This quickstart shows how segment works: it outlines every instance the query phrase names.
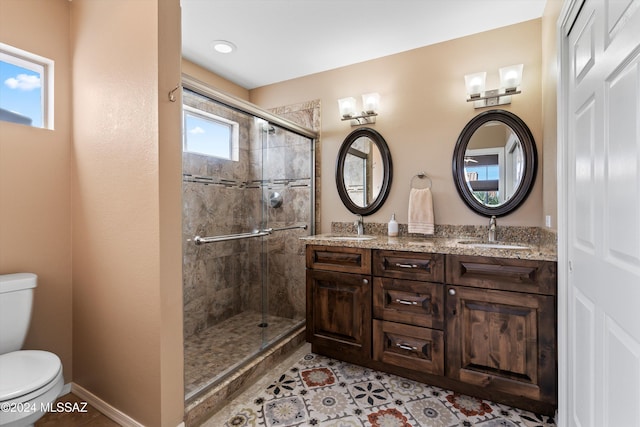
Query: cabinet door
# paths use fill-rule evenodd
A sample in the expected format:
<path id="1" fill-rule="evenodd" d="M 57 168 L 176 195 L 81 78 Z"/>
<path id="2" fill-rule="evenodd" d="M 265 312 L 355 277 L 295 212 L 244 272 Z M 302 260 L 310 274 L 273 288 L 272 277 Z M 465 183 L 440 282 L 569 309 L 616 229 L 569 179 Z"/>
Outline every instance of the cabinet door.
<path id="1" fill-rule="evenodd" d="M 526 397 L 532 399 L 556 403 L 556 340 L 554 299 L 550 296 L 452 286 L 447 286 L 447 376 L 461 381 L 488 389 Z"/>
<path id="2" fill-rule="evenodd" d="M 356 363 L 362 360 L 370 360 L 371 352 L 371 276 L 325 271 L 307 270 L 307 341 L 312 342 L 313 350 L 329 356 Z"/>

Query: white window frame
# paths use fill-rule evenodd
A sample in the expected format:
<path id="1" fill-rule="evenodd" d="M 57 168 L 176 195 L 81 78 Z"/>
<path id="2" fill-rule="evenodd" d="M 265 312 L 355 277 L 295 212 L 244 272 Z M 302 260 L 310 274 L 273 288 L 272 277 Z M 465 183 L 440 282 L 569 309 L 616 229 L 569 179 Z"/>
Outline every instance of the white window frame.
<path id="1" fill-rule="evenodd" d="M 0 42 L 0 60 L 32 71 L 40 74 L 41 78 L 41 98 L 42 128 L 54 130 L 54 124 L 54 61 L 49 59 Z"/>
<path id="2" fill-rule="evenodd" d="M 238 161 L 239 159 L 239 124 L 236 122 L 210 113 L 187 105 L 183 105 L 183 151 L 225 160 Z M 226 125 L 231 129 L 231 132 L 229 146 L 229 156 L 221 157 L 209 153 L 205 153 L 188 149 L 187 138 L 188 140 L 188 132 L 186 124 L 186 118 L 187 114 L 197 117 L 204 120 Z"/>

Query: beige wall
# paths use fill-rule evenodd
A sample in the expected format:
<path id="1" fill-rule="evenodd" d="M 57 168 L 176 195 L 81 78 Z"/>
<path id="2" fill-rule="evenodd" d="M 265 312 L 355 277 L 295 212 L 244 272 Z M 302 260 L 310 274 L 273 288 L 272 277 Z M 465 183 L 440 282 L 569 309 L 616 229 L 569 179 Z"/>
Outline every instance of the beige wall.
<path id="1" fill-rule="evenodd" d="M 159 197 L 160 233 L 159 248 L 160 278 L 159 282 L 160 338 L 159 356 L 160 360 L 160 401 L 156 408 L 160 410 L 161 426 L 172 427 L 177 425 L 183 420 L 184 408 L 183 326 L 182 238 L 182 113 L 181 98 L 175 103 L 168 101 L 167 91 L 179 83 L 181 70 L 181 13 L 179 0 L 159 0 L 158 78 L 159 132 Z"/>
<path id="2" fill-rule="evenodd" d="M 180 254 L 180 140 L 179 135 L 180 103 L 169 103 L 167 94 L 179 81 L 179 12 L 177 0 L 102 1 L 76 0 L 71 3 L 71 35 L 73 55 L 74 114 L 73 173 L 73 315 L 74 381 L 143 424 L 175 426 L 181 421 L 183 411 Z"/>
<path id="3" fill-rule="evenodd" d="M 522 23 L 338 69 L 251 90 L 250 102 L 268 108 L 321 98 L 322 112 L 321 189 L 321 232 L 328 232 L 331 221 L 351 221 L 355 217 L 341 203 L 335 185 L 335 160 L 341 142 L 353 128 L 339 120 L 337 99 L 347 96 L 359 97 L 363 93 L 378 91 L 381 96 L 380 114 L 374 128 L 385 137 L 392 154 L 394 175 L 390 195 L 383 207 L 364 221 L 387 222 L 393 212 L 400 223 L 406 223 L 410 179 L 423 170 L 432 177 L 436 222 L 440 224 L 487 224 L 488 220 L 467 208 L 458 195 L 452 178 L 451 161 L 455 144 L 461 130 L 470 119 L 483 110 L 476 110 L 465 99 L 464 74 L 487 70 L 487 88 L 494 88 L 499 86 L 498 67 L 524 63 L 522 94 L 513 97 L 513 104 L 502 107 L 521 117 L 530 128 L 538 147 L 540 161 L 543 153 L 541 71 L 541 19 Z M 541 165 L 538 170 L 535 186 L 528 199 L 517 211 L 499 220 L 499 225 L 543 225 Z"/>
<path id="4" fill-rule="evenodd" d="M 32 321 L 25 348 L 53 351 L 62 359 L 66 383 L 72 379 L 72 342 L 71 211 L 70 167 L 71 130 L 69 26 L 68 8 L 70 3 L 66 0 L 0 0 L 0 42 L 55 60 L 54 88 L 55 92 L 55 130 L 40 129 L 0 121 L 0 274 L 19 272 L 32 272 L 38 274 L 38 286 L 35 291 Z"/>
<path id="5" fill-rule="evenodd" d="M 542 19 L 542 79 L 543 101 L 543 135 L 545 146 L 543 161 L 543 215 L 550 216 L 551 224 L 551 229 L 557 229 L 557 83 L 558 79 L 557 22 L 564 0 L 547 0 L 546 6 Z"/>
<path id="6" fill-rule="evenodd" d="M 229 94 L 244 100 L 249 100 L 249 90 L 246 89 L 215 74 L 188 60 L 183 58 L 182 61 L 182 73 L 201 81 L 212 87 L 216 88 L 216 90 Z"/>

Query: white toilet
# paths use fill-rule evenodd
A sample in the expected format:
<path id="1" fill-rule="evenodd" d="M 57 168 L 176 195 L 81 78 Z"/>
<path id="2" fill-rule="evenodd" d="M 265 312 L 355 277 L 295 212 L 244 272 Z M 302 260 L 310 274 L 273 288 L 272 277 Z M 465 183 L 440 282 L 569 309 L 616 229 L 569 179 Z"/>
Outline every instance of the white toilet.
<path id="1" fill-rule="evenodd" d="M 49 409 L 54 409 L 53 405 L 64 385 L 61 362 L 57 355 L 49 352 L 36 350 L 20 350 L 26 337 L 31 317 L 33 290 L 37 284 L 37 275 L 29 273 L 0 275 L 0 426 L 30 426 Z"/>

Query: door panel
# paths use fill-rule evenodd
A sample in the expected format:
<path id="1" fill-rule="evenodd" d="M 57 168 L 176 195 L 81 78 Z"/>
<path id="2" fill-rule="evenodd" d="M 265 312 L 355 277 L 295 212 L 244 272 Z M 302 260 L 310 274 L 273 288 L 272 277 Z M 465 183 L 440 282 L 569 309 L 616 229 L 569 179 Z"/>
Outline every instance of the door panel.
<path id="1" fill-rule="evenodd" d="M 582 7 L 574 22 L 566 22 L 562 57 L 563 81 L 567 96 L 563 107 L 566 130 L 567 182 L 562 192 L 567 198 L 566 213 L 561 212 L 566 230 L 560 230 L 560 239 L 567 242 L 566 264 L 567 280 L 567 405 L 565 418 L 570 426 L 639 426 L 638 405 L 640 398 L 640 313 L 637 308 L 640 301 L 640 0 L 587 0 L 581 5 L 576 1 L 575 8 Z M 575 16 L 570 7 L 565 16 Z"/>
<path id="2" fill-rule="evenodd" d="M 640 422 L 638 418 L 638 407 L 640 399 L 640 348 L 638 341 L 625 332 L 623 328 L 611 318 L 606 316 L 604 320 L 605 333 L 604 346 L 604 364 L 605 368 L 604 379 L 604 410 L 606 418 L 606 426 L 637 426 Z"/>
<path id="3" fill-rule="evenodd" d="M 571 349 L 574 359 L 571 365 L 571 373 L 573 394 L 571 404 L 575 409 L 574 415 L 576 424 L 585 427 L 594 427 L 594 409 L 595 377 L 591 375 L 582 375 L 582 373 L 594 373 L 595 349 L 595 307 L 592 302 L 575 289 L 575 307 L 571 321 L 574 326 Z"/>
<path id="4" fill-rule="evenodd" d="M 605 237 L 605 252 L 611 261 L 626 269 L 638 269 L 640 265 L 640 238 L 628 238 L 631 236 L 640 237 L 640 189 L 638 165 L 640 158 L 639 129 L 640 113 L 638 96 L 640 75 L 639 59 L 637 51 L 630 64 L 615 71 L 611 74 L 606 83 L 605 103 L 606 119 L 605 126 L 607 130 L 606 141 L 606 173 L 605 177 L 606 211 L 605 221 L 608 233 Z"/>

